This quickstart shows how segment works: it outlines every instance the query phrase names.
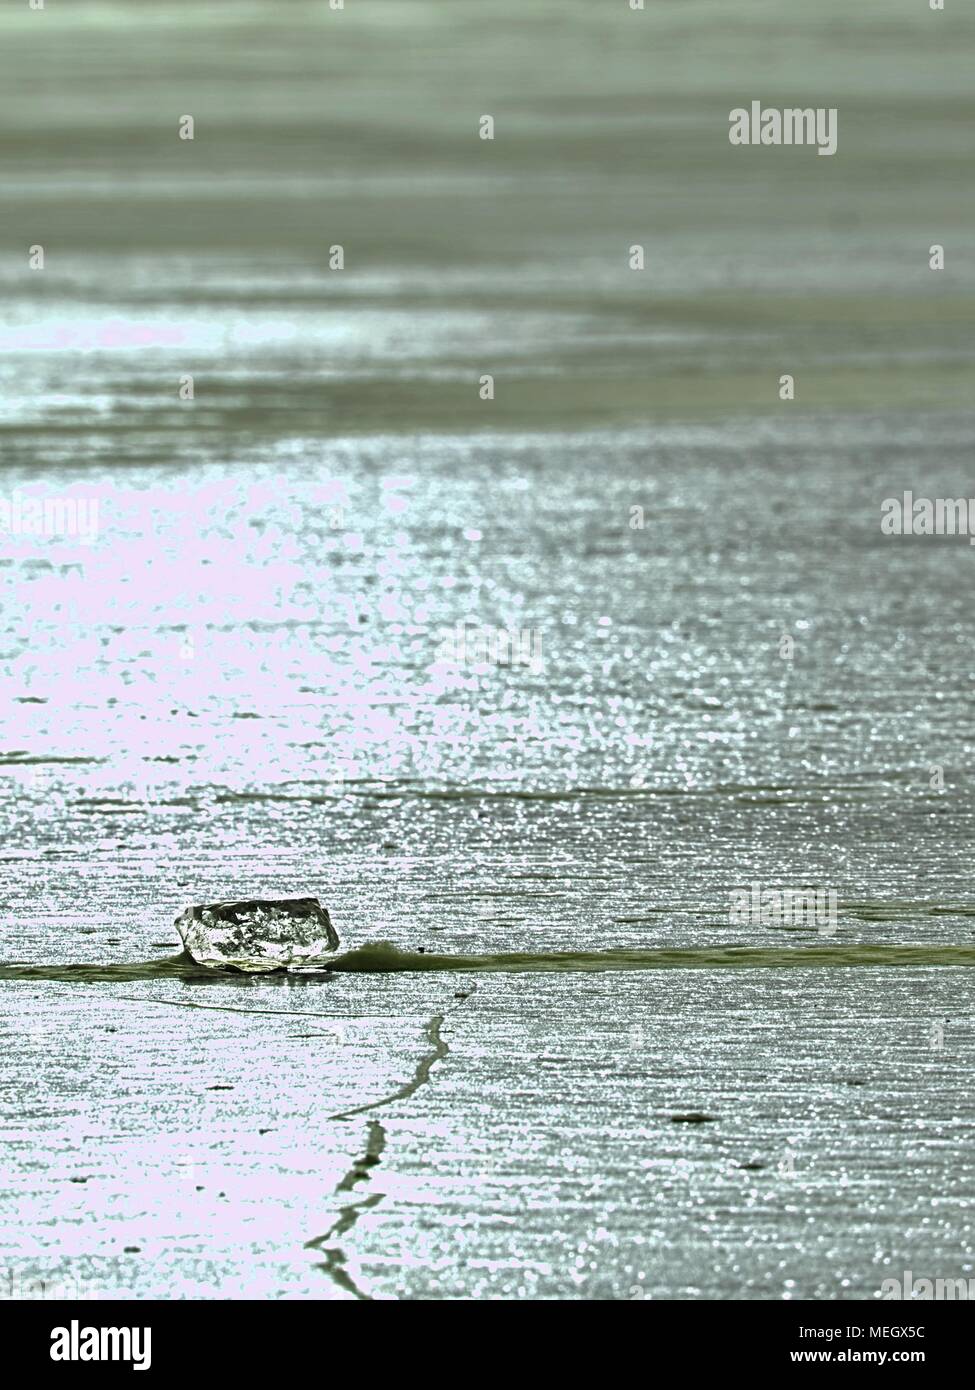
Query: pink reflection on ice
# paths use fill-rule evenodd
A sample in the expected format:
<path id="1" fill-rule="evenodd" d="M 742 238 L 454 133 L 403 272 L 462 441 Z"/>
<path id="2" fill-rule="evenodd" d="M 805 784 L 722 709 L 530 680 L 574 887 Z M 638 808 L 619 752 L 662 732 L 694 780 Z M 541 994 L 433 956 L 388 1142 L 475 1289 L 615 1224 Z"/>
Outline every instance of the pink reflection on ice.
<path id="1" fill-rule="evenodd" d="M 0 576 L 6 681 L 12 697 L 1 713 L 0 743 L 9 748 L 101 759 L 67 773 L 80 793 L 152 803 L 204 786 L 235 790 L 329 779 L 339 767 L 359 768 L 362 775 L 388 775 L 424 752 L 415 730 L 416 709 L 435 697 L 443 679 L 425 658 L 420 576 L 405 567 L 409 535 L 398 531 L 391 552 L 381 494 L 372 493 L 371 514 L 347 480 L 305 474 L 303 453 L 294 466 L 300 477 L 210 470 L 191 480 L 184 474 L 96 474 L 56 490 L 64 497 L 71 486 L 99 500 L 99 534 L 88 545 L 71 536 L 6 537 Z M 333 528 L 328 507 L 346 506 L 357 529 Z M 388 630 L 391 618 L 404 632 Z"/>
<path id="2" fill-rule="evenodd" d="M 177 346 L 186 343 L 188 335 L 182 327 L 157 323 L 141 323 L 120 319 L 98 320 L 72 320 L 40 326 L 22 326 L 0 332 L 0 351 L 41 350 L 49 351 L 118 349 Z"/>

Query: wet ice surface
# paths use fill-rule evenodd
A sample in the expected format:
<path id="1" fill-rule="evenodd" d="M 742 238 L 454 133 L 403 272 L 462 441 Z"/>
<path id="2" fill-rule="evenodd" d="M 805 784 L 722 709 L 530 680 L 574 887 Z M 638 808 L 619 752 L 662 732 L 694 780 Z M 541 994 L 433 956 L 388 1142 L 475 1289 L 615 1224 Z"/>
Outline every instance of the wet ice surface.
<path id="1" fill-rule="evenodd" d="M 14 1168 L 3 1198 L 0 1232 L 14 1268 L 77 1281 L 91 1296 L 253 1296 L 870 1297 L 905 1268 L 971 1275 L 971 992 L 961 971 L 847 972 L 749 972 L 574 976 L 335 978 L 330 982 L 169 987 L 34 988 L 30 1023 L 18 1020 L 3 1044 L 25 1086 L 7 1074 L 5 1144 Z M 429 1076 L 407 1096 L 345 1120 L 335 1117 L 398 1093 L 427 1059 Z M 944 1018 L 945 1050 L 931 1050 L 927 1019 Z M 694 1112 L 714 1117 L 697 1125 L 673 1120 Z"/>
<path id="2" fill-rule="evenodd" d="M 877 19 L 838 0 L 782 11 L 739 0 L 726 28 L 704 7 L 547 6 L 375 5 L 331 19 L 316 5 L 292 29 L 245 6 L 154 8 L 150 42 L 132 5 L 21 15 L 0 54 L 6 240 L 51 243 L 42 278 L 4 259 L 0 356 L 3 497 L 98 499 L 98 536 L 3 537 L 0 567 L 2 963 L 136 965 L 124 978 L 1 978 L 0 1293 L 257 1297 L 615 1296 L 871 1297 L 885 1277 L 971 1274 L 972 1108 L 971 970 L 940 966 L 336 975 L 311 979 L 209 978 L 144 966 L 179 949 L 172 919 L 190 902 L 312 894 L 328 907 L 345 950 L 380 941 L 440 955 L 823 945 L 814 931 L 729 925 L 733 888 L 822 885 L 840 898 L 836 945 L 973 945 L 970 546 L 880 536 L 880 502 L 902 492 L 964 498 L 971 492 L 972 190 L 960 103 L 969 94 L 971 17 L 902 13 Z M 760 163 L 726 145 L 724 114 L 774 70 L 784 92 L 816 77 L 842 104 L 840 155 Z M 543 668 L 443 662 L 443 638 L 466 625 L 540 633 Z M 179 145 L 170 121 L 174 91 L 207 95 L 199 140 Z M 473 111 L 504 105 L 503 139 L 472 157 Z M 638 238 L 648 248 L 645 274 L 629 272 L 625 251 Z M 949 246 L 944 277 L 926 268 L 935 235 Z M 798 400 L 778 402 L 776 380 L 795 370 Z M 326 264 L 333 237 L 349 254 L 341 277 Z M 485 369 L 499 382 L 490 406 L 475 391 Z M 178 401 L 182 374 L 195 374 L 195 401 Z"/>
<path id="3" fill-rule="evenodd" d="M 123 622 L 110 612 L 117 581 L 136 572 L 143 531 L 123 526 L 80 558 L 89 619 L 76 629 L 56 616 L 71 569 L 36 568 L 9 614 L 7 678 L 32 702 L 8 705 L 4 728 L 5 961 L 112 963 L 168 960 L 180 946 L 171 922 L 187 901 L 309 893 L 327 904 L 345 951 L 376 941 L 450 955 L 656 947 L 974 944 L 965 845 L 971 838 L 965 591 L 956 583 L 968 546 L 878 543 L 875 505 L 924 461 L 931 491 L 954 495 L 965 466 L 965 422 L 904 419 L 708 427 L 573 439 L 430 440 L 411 446 L 411 486 L 380 487 L 404 446 L 375 440 L 333 455 L 350 485 L 354 546 L 322 545 L 312 526 L 318 473 L 279 481 L 264 540 L 225 554 L 211 588 L 133 582 Z M 972 1130 L 970 971 L 908 966 L 578 974 L 342 974 L 298 981 L 148 978 L 88 985 L 5 979 L 0 987 L 5 1051 L 3 1136 L 11 1178 L 0 1204 L 3 1251 L 18 1279 L 98 1293 L 326 1297 L 543 1296 L 872 1296 L 885 1276 L 969 1273 Z M 440 634 L 458 615 L 505 622 L 515 596 L 544 634 L 546 669 L 443 666 Z M 835 885 L 840 903 L 835 943 L 811 930 L 729 925 L 730 890 L 750 883 Z M 204 551 L 246 527 L 207 480 L 181 477 L 180 504 Z M 628 529 L 625 500 L 653 489 L 651 535 Z M 516 520 L 495 500 L 525 479 L 533 502 Z M 186 657 L 171 625 L 192 601 L 196 642 Z M 129 499 L 167 480 L 142 471 L 116 487 Z M 800 657 L 785 671 L 778 652 L 782 629 L 795 633 Z M 783 537 L 780 512 L 808 515 L 808 527 Z M 85 673 L 79 690 L 58 679 L 66 665 Z M 931 787 L 931 762 L 945 766 L 945 790 Z"/>

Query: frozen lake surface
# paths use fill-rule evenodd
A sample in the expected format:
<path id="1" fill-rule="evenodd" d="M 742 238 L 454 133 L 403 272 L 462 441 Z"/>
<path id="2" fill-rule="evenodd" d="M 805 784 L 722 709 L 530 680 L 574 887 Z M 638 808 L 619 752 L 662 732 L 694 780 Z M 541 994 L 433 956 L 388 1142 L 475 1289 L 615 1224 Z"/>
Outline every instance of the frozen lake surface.
<path id="1" fill-rule="evenodd" d="M 287 27 L 252 5 L 81 5 L 5 19 L 0 61 L 5 254 L 0 260 L 0 489 L 6 502 L 98 505 L 95 529 L 3 535 L 0 566 L 0 827 L 2 831 L 0 1295 L 313 1298 L 871 1298 L 886 1277 L 972 1277 L 973 633 L 968 539 L 883 537 L 880 504 L 890 496 L 967 497 L 972 490 L 973 200 L 968 168 L 972 17 L 896 5 L 882 20 L 842 4 L 653 7 L 432 5 L 397 2 L 345 10 L 295 4 Z M 316 895 L 352 956 L 323 977 L 209 977 L 176 965 L 175 916 L 192 902 Z M 775 91 L 840 108 L 839 152 L 736 150 L 727 143 L 728 109 Z M 732 892 L 752 885 L 835 890 L 836 930 L 728 919 Z M 500 666 L 450 644 L 526 632 L 532 661 Z M 475 133 L 481 112 L 495 112 L 499 139 L 484 148 Z M 928 270 L 930 243 L 947 245 L 946 272 Z M 181 113 L 196 114 L 194 142 L 175 137 Z M 627 268 L 632 243 L 647 245 L 647 271 Z M 47 249 L 43 274 L 25 268 L 33 244 Z M 778 399 L 783 372 L 796 375 L 796 401 Z"/>

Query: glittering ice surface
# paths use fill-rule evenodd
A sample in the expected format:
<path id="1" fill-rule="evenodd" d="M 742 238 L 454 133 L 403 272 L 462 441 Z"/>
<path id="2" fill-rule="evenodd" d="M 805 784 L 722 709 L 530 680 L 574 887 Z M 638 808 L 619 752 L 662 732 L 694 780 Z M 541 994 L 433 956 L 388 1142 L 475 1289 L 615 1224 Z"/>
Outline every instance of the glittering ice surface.
<path id="1" fill-rule="evenodd" d="M 175 923 L 186 950 L 199 965 L 256 973 L 285 969 L 316 969 L 326 964 L 328 956 L 337 949 L 339 942 L 327 912 L 315 898 L 237 901 L 193 906 L 181 914 Z"/>
<path id="2" fill-rule="evenodd" d="M 0 257 L 0 419 L 3 501 L 98 505 L 98 529 L 0 536 L 0 1047 L 0 1298 L 63 1289 L 91 1298 L 876 1298 L 884 1278 L 975 1275 L 972 969 L 940 964 L 582 971 L 376 970 L 380 941 L 415 960 L 524 952 L 966 946 L 975 941 L 972 550 L 962 538 L 882 536 L 885 497 L 968 497 L 972 482 L 975 181 L 967 179 L 973 14 L 933 17 L 924 5 L 603 5 L 576 0 L 326 6 L 117 0 L 0 14 L 4 256 Z M 204 967 L 178 967 L 171 921 L 190 904 L 287 899 L 297 891 L 328 903 L 347 946 L 329 970 L 239 968 L 273 923 L 184 920 Z M 840 153 L 731 148 L 727 110 L 768 87 L 841 106 Z M 837 890 L 838 932 L 728 923 L 729 894 L 751 883 Z M 543 662 L 496 664 L 444 640 L 469 629 L 538 634 Z M 175 135 L 193 90 L 206 102 L 194 142 Z M 497 142 L 476 138 L 480 112 L 499 114 Z M 946 272 L 927 268 L 933 239 L 949 243 Z M 25 269 L 34 242 L 50 242 L 43 274 Z M 796 400 L 778 400 L 779 372 L 796 373 Z M 628 268 L 631 241 L 646 242 L 646 271 Z M 332 240 L 345 244 L 346 269 L 328 266 Z"/>

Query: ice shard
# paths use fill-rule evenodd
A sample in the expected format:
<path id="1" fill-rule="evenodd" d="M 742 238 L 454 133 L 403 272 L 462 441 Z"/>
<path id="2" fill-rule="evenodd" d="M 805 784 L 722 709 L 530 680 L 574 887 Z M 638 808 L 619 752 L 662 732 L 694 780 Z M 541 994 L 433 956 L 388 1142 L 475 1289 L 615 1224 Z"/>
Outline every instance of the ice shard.
<path id="1" fill-rule="evenodd" d="M 338 949 L 339 940 L 326 909 L 314 897 L 277 900 L 251 900 L 206 904 L 189 907 L 176 918 L 175 924 L 187 952 L 200 965 L 255 973 L 282 970 L 313 970 L 327 967 L 329 955 Z"/>

